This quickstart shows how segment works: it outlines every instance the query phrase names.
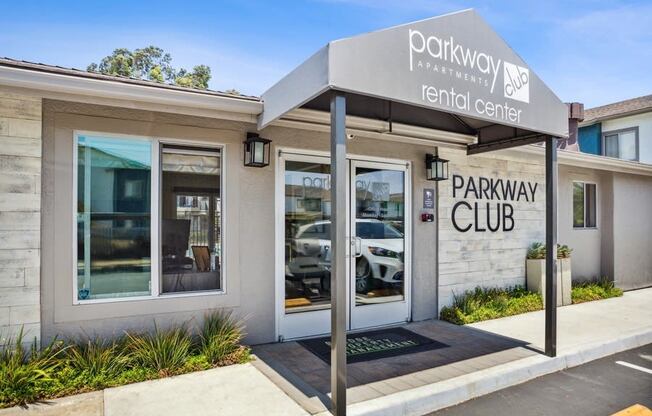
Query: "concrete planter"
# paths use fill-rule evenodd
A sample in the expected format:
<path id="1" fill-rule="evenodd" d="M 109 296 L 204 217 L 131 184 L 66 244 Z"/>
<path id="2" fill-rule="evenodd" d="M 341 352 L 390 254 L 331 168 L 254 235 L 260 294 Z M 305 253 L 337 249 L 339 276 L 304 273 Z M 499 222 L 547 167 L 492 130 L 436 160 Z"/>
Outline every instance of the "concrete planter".
<path id="1" fill-rule="evenodd" d="M 571 258 L 557 259 L 557 306 L 563 306 L 572 304 L 571 295 Z M 545 259 L 526 259 L 527 285 L 527 289 L 541 294 L 545 305 Z"/>

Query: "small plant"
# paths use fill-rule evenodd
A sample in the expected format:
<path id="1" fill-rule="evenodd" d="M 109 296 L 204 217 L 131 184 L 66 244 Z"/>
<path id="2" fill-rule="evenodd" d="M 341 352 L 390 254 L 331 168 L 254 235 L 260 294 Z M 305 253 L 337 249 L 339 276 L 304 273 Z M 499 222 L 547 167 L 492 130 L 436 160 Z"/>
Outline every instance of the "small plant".
<path id="1" fill-rule="evenodd" d="M 606 277 L 603 277 L 597 280 L 585 282 L 574 283 L 571 292 L 572 304 L 580 303 L 623 296 L 623 290 L 615 287 L 613 282 Z"/>
<path id="2" fill-rule="evenodd" d="M 243 348 L 239 344 L 244 335 L 244 327 L 243 322 L 234 318 L 232 312 L 220 311 L 216 311 L 205 316 L 204 322 L 200 334 L 200 348 L 201 352 L 209 363 L 215 365 L 228 361 L 232 361 L 239 362 L 238 358 L 233 356 Z M 248 354 L 248 352 L 243 353 Z"/>
<path id="3" fill-rule="evenodd" d="M 46 347 L 38 352 L 37 343 L 35 339 L 29 354 L 25 349 L 23 341 L 24 336 L 22 327 L 16 337 L 8 337 L 4 349 L 0 349 L 0 403 L 7 403 L 11 405 L 23 405 L 36 399 L 40 393 L 40 386 L 52 380 L 52 374 L 61 363 L 58 357 L 62 351 L 60 342 L 55 339 Z"/>
<path id="4" fill-rule="evenodd" d="M 124 369 L 127 359 L 119 342 L 115 341 L 106 342 L 96 337 L 86 339 L 73 344 L 70 347 L 66 352 L 69 366 L 79 373 L 84 373 L 92 378 L 103 376 L 108 377 L 114 376 Z"/>
<path id="5" fill-rule="evenodd" d="M 207 316 L 203 326 L 199 331 L 198 342 L 194 343 L 186 324 L 161 331 L 155 323 L 153 333 L 127 334 L 117 340 L 107 340 L 97 337 L 68 342 L 66 347 L 62 341 L 55 339 L 47 346 L 39 350 L 36 340 L 31 348 L 26 348 L 22 329 L 14 339 L 2 340 L 5 347 L 0 349 L 0 408 L 24 404 L 36 401 L 112 387 L 194 371 L 206 370 L 215 367 L 248 361 L 250 352 L 248 347 L 240 345 L 243 335 L 243 323 L 233 318 L 232 313 L 216 312 Z"/>
<path id="6" fill-rule="evenodd" d="M 450 322 L 461 325 L 491 319 L 523 313 L 542 309 L 542 299 L 539 294 L 528 291 L 521 287 L 507 288 L 485 288 L 477 287 L 472 291 L 467 291 L 461 294 L 453 294 L 453 301 L 451 306 L 442 308 L 441 318 Z"/>
<path id="7" fill-rule="evenodd" d="M 546 259 L 546 245 L 540 242 L 535 242 L 528 248 L 527 255 L 527 259 Z M 563 259 L 570 258 L 573 250 L 566 245 L 561 245 L 557 244 L 557 259 Z"/>
<path id="8" fill-rule="evenodd" d="M 182 368 L 190 353 L 192 342 L 185 325 L 161 331 L 155 323 L 154 332 L 136 335 L 126 334 L 127 339 L 126 348 L 130 357 L 135 362 L 147 368 L 155 370 L 164 375 L 168 375 L 173 374 Z"/>

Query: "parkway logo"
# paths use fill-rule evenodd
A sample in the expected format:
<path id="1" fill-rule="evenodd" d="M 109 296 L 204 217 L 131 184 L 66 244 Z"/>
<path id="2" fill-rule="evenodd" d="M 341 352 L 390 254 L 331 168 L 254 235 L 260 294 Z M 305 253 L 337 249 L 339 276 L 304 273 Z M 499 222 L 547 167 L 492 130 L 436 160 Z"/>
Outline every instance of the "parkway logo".
<path id="1" fill-rule="evenodd" d="M 503 73 L 503 91 L 504 97 L 529 104 L 529 84 L 530 78 L 529 69 L 503 60 L 488 53 L 460 44 L 453 36 L 441 37 L 432 35 L 426 36 L 421 31 L 414 29 L 409 29 L 408 33 L 409 43 L 409 71 L 425 70 L 444 74 L 489 88 L 490 93 L 494 94 L 494 88 L 499 86 L 498 80 L 501 72 Z M 462 70 L 469 70 L 468 74 Z M 434 60 L 441 63 L 430 62 Z"/>
<path id="2" fill-rule="evenodd" d="M 503 63 L 504 72 L 504 97 L 527 103 L 529 103 L 529 69 L 513 64 L 506 62 Z"/>

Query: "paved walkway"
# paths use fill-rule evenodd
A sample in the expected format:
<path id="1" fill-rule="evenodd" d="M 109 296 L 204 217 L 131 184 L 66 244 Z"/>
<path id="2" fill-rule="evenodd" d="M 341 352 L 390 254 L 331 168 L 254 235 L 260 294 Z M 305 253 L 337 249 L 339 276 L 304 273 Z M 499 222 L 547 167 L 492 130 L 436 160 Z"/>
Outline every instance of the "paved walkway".
<path id="1" fill-rule="evenodd" d="M 0 410 L 0 416 L 124 416 L 129 415 L 150 416 L 212 415 L 219 416 L 261 415 L 270 416 L 304 416 L 308 413 L 250 364 L 241 364 L 129 385 L 54 400 L 49 402 L 33 405 L 26 409 L 17 407 L 9 409 Z"/>
<path id="2" fill-rule="evenodd" d="M 606 342 L 618 339 L 646 328 L 652 330 L 652 288 L 626 292 L 623 297 L 608 299 L 557 308 L 558 334 L 558 352 L 569 351 L 581 346 L 598 342 Z M 485 331 L 522 340 L 540 349 L 544 349 L 544 311 L 540 311 L 531 313 L 477 323 L 467 326 Z"/>
<path id="3" fill-rule="evenodd" d="M 558 357 L 553 359 L 536 352 L 544 349 L 544 315 L 543 311 L 494 320 L 461 327 L 438 321 L 419 322 L 406 325 L 408 329 L 449 344 L 451 348 L 418 353 L 348 365 L 349 385 L 347 396 L 350 414 L 411 414 L 416 415 L 423 414 L 547 374 L 584 363 L 604 356 L 652 342 L 652 288 L 624 293 L 623 297 L 558 308 Z M 311 414 L 323 413 L 330 394 L 328 366 L 298 343 L 288 343 L 259 346 L 253 350 L 262 358 L 255 365 Z"/>
<path id="4" fill-rule="evenodd" d="M 529 348 L 526 342 L 481 330 L 455 325 L 444 321 L 431 320 L 406 324 L 404 328 L 447 345 L 443 348 L 405 354 L 373 360 L 347 364 L 347 401 L 349 405 L 367 401 L 486 369 L 529 356 L 536 356 L 538 352 Z M 330 404 L 330 365 L 295 341 L 257 346 L 252 350 L 260 360 L 252 364 L 262 371 L 313 415 L 325 411 Z"/>

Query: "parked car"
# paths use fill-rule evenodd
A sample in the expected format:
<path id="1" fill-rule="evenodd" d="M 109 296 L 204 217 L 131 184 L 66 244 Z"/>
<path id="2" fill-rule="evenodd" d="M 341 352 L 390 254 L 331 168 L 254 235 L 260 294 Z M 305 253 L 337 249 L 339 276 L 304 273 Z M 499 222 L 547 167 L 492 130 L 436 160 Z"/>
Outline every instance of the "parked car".
<path id="1" fill-rule="evenodd" d="M 377 285 L 384 286 L 402 285 L 403 281 L 404 251 L 404 235 L 392 224 L 375 219 L 356 219 L 356 241 L 351 245 L 351 249 L 357 257 L 355 270 L 356 274 L 356 292 L 365 293 Z M 330 221 L 319 221 L 300 226 L 290 243 L 293 251 L 297 256 L 287 264 L 290 271 L 295 272 L 301 269 L 315 273 L 330 271 Z M 307 263 L 312 265 L 306 268 Z"/>

